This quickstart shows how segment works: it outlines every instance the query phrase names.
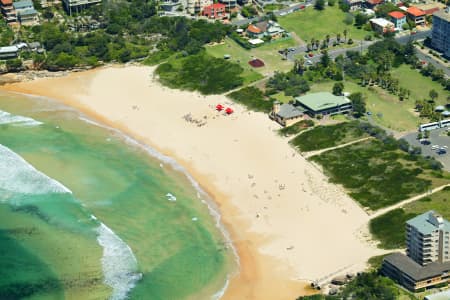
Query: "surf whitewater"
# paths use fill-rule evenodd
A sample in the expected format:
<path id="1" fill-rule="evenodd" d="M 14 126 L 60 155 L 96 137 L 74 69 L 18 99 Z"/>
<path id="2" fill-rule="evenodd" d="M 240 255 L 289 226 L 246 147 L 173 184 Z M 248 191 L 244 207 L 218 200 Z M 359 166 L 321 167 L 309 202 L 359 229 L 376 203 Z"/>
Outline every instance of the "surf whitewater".
<path id="1" fill-rule="evenodd" d="M 0 298 L 21 298 L 33 296 L 52 297 L 68 297 L 84 299 L 143 299 L 181 299 L 189 297 L 204 299 L 216 298 L 226 284 L 228 275 L 235 267 L 235 257 L 227 239 L 216 225 L 218 218 L 213 218 L 201 194 L 191 178 L 170 163 L 148 155 L 148 149 L 136 146 L 116 131 L 83 120 L 77 111 L 61 109 L 60 104 L 52 110 L 52 100 L 14 95 L 13 105 L 9 94 L 0 98 L 0 222 L 0 248 L 5 254 L 0 262 Z"/>

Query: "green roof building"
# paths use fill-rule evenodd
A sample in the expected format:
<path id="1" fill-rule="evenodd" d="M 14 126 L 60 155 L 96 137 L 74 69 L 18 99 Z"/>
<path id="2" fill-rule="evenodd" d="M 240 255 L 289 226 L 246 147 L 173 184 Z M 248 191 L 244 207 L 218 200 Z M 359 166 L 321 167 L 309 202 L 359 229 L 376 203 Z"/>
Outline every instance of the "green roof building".
<path id="1" fill-rule="evenodd" d="M 352 110 L 352 106 L 351 102 L 347 97 L 343 96 L 336 96 L 328 92 L 320 92 L 318 93 L 313 93 L 298 97 L 296 97 L 296 103 L 304 108 L 307 114 L 308 114 L 312 117 L 319 115 L 331 115 L 348 113 Z"/>

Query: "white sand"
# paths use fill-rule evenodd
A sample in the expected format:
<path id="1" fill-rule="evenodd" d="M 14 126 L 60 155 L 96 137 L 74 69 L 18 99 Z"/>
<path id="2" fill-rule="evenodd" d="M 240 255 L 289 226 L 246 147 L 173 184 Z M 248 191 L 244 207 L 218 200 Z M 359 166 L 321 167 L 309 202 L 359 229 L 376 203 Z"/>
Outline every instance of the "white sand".
<path id="1" fill-rule="evenodd" d="M 365 229 L 369 216 L 338 187 L 329 183 L 324 175 L 289 146 L 287 140 L 279 137 L 275 131 L 279 126 L 262 113 L 249 112 L 222 96 L 202 96 L 194 93 L 168 89 L 152 80 L 152 68 L 131 66 L 120 68 L 108 68 L 81 73 L 73 73 L 67 77 L 40 79 L 30 82 L 8 85 L 5 89 L 47 96 L 58 99 L 93 115 L 110 125 L 120 128 L 136 138 L 177 159 L 212 196 L 218 202 L 225 225 L 230 232 L 241 259 L 241 274 L 233 279 L 224 299 L 291 299 L 303 293 L 301 280 L 317 280 L 340 270 L 344 272 L 364 269 L 367 258 L 383 252 L 363 240 L 360 229 Z M 218 102 L 232 107 L 236 112 L 229 117 L 213 109 Z M 206 125 L 200 127 L 182 118 L 189 112 L 194 119 L 206 121 Z"/>

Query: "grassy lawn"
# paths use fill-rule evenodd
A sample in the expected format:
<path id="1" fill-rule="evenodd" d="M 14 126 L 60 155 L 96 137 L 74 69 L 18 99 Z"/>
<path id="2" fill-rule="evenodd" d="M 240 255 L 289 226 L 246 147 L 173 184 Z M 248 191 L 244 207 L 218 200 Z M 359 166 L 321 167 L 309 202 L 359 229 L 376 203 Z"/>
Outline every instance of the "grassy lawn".
<path id="1" fill-rule="evenodd" d="M 428 160 L 420 156 L 413 156 L 399 150 L 397 143 L 393 139 L 385 138 L 383 141 L 376 139 L 350 145 L 346 147 L 326 152 L 310 158 L 322 166 L 326 174 L 330 177 L 330 181 L 343 185 L 348 191 L 349 195 L 365 207 L 375 210 L 394 204 L 413 196 L 424 192 L 436 185 L 433 179 L 437 177 L 448 177 L 446 173 L 432 170 L 432 160 Z"/>
<path id="2" fill-rule="evenodd" d="M 375 121 L 377 123 L 384 127 L 399 131 L 406 131 L 415 129 L 420 121 L 419 117 L 413 113 L 413 106 L 405 100 L 404 102 L 398 100 L 397 96 L 388 93 L 380 88 L 375 87 L 370 90 L 366 87 L 363 87 L 351 81 L 346 81 L 344 84 L 344 91 L 352 93 L 357 92 L 363 93 L 366 97 L 366 107 L 368 111 L 372 112 L 372 117 Z M 331 92 L 334 82 L 330 81 L 324 81 L 326 82 L 312 84 L 310 92 L 314 92 L 327 91 Z"/>
<path id="3" fill-rule="evenodd" d="M 318 126 L 313 129 L 298 136 L 291 141 L 291 144 L 299 150 L 303 152 L 329 148 L 368 136 L 368 134 L 360 128 L 359 121 L 355 121 L 346 123 L 326 126 Z"/>
<path id="4" fill-rule="evenodd" d="M 410 106 L 408 107 L 413 108 L 416 100 L 420 100 L 429 99 L 429 91 L 433 89 L 437 91 L 439 95 L 435 101 L 439 104 L 445 105 L 447 102 L 446 97 L 450 95 L 450 91 L 445 91 L 441 84 L 432 80 L 430 77 L 426 77 L 422 75 L 416 70 L 411 69 L 409 65 L 403 65 L 398 68 L 392 70 L 393 77 L 399 79 L 399 86 L 410 90 L 411 94 L 410 99 L 404 101 Z"/>
<path id="5" fill-rule="evenodd" d="M 293 63 L 289 61 L 283 60 L 281 55 L 276 51 L 289 47 L 294 46 L 295 42 L 291 39 L 278 41 L 256 48 L 249 50 L 244 49 L 231 39 L 227 38 L 223 44 L 205 47 L 207 52 L 214 57 L 222 58 L 226 54 L 232 55 L 230 61 L 238 63 L 243 67 L 245 71 L 250 77 L 259 75 L 259 79 L 262 78 L 261 74 L 270 74 L 276 70 L 283 71 L 288 71 L 293 67 Z M 264 61 L 265 66 L 260 68 L 252 68 L 247 62 L 253 58 L 258 58 Z"/>
<path id="6" fill-rule="evenodd" d="M 402 208 L 396 209 L 378 217 L 372 220 L 370 224 L 370 230 L 374 237 L 380 241 L 380 248 L 391 249 L 405 247 L 405 234 L 404 230 L 391 230 L 394 228 L 401 229 L 405 228 L 405 222 L 415 216 L 430 210 L 434 210 L 443 215 L 445 219 L 450 219 L 450 188 L 446 188 L 441 191 L 406 205 Z"/>
<path id="7" fill-rule="evenodd" d="M 286 96 L 284 92 L 284 90 L 273 95 L 271 95 L 271 97 L 282 103 L 289 103 L 289 101 L 293 101 L 294 100 L 293 96 Z"/>
<path id="8" fill-rule="evenodd" d="M 331 7 L 327 7 L 322 11 L 315 10 L 313 7 L 307 7 L 306 9 L 292 13 L 286 16 L 278 18 L 279 23 L 289 32 L 294 32 L 307 43 L 313 38 L 316 39 L 323 40 L 328 33 L 331 37 L 335 37 L 339 32 L 344 40 L 343 33 L 344 29 L 347 29 L 348 33 L 347 38 L 351 38 L 354 40 L 362 40 L 369 32 L 357 28 L 352 25 L 347 25 L 344 23 L 345 13 L 340 10 L 337 5 Z"/>

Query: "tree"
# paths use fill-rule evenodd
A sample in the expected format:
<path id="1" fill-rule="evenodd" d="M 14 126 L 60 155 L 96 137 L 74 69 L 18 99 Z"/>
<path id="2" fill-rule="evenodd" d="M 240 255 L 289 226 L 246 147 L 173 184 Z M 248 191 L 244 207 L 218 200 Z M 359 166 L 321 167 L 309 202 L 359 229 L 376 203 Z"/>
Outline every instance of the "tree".
<path id="1" fill-rule="evenodd" d="M 325 6 L 325 0 L 316 0 L 314 6 L 315 9 L 320 10 L 324 10 Z"/>
<path id="2" fill-rule="evenodd" d="M 328 47 L 330 40 L 330 36 L 328 33 L 325 38 L 327 45 Z"/>
<path id="3" fill-rule="evenodd" d="M 324 50 L 323 53 L 323 54 L 320 59 L 321 59 L 321 65 L 325 68 L 329 66 L 331 60 L 329 54 L 328 56 L 328 51 Z"/>
<path id="4" fill-rule="evenodd" d="M 433 88 L 431 91 L 430 89 L 429 95 L 431 99 L 432 102 L 434 102 L 434 101 L 438 96 L 437 90 L 436 92 Z"/>
<path id="5" fill-rule="evenodd" d="M 328 0 L 328 6 L 334 6 L 335 4 L 335 0 Z"/>
<path id="6" fill-rule="evenodd" d="M 348 33 L 347 29 L 344 29 L 343 34 L 345 38 L 345 42 L 347 39 L 347 35 Z"/>
<path id="7" fill-rule="evenodd" d="M 366 111 L 366 107 L 365 98 L 361 92 L 356 92 L 358 93 L 352 93 L 349 97 L 350 101 L 351 100 L 353 108 L 353 115 L 357 118 L 358 118 L 364 115 Z"/>
<path id="8" fill-rule="evenodd" d="M 344 88 L 344 84 L 341 82 L 337 82 L 333 85 L 332 92 L 333 94 L 337 96 L 341 96 L 343 92 Z"/>
<path id="9" fill-rule="evenodd" d="M 393 300 L 397 299 L 399 292 L 395 285 L 393 281 L 385 277 L 381 276 L 374 272 L 372 273 L 363 273 L 359 275 L 347 285 L 341 295 L 343 299 L 374 299 Z"/>
<path id="10" fill-rule="evenodd" d="M 348 25 L 352 25 L 354 20 L 353 15 L 350 13 L 346 13 L 344 20 L 344 23 Z M 346 34 L 343 35 L 346 36 Z"/>
<path id="11" fill-rule="evenodd" d="M 337 42 L 340 43 L 341 38 L 341 34 L 339 33 L 337 33 L 336 38 Z"/>
<path id="12" fill-rule="evenodd" d="M 359 28 L 363 26 L 363 25 L 367 23 L 368 18 L 365 14 L 359 13 L 357 13 L 355 17 L 355 25 Z"/>

